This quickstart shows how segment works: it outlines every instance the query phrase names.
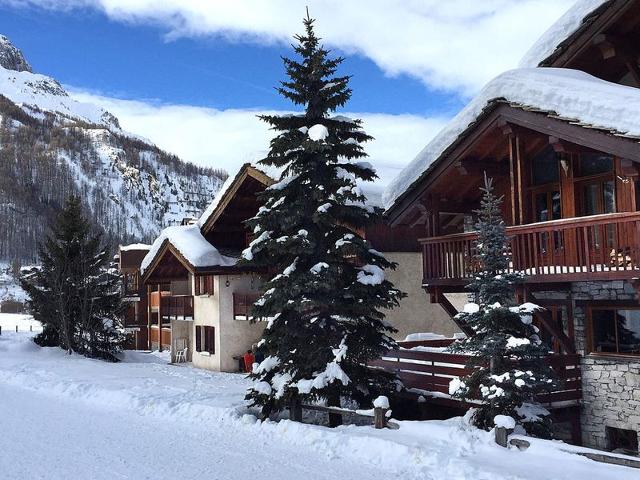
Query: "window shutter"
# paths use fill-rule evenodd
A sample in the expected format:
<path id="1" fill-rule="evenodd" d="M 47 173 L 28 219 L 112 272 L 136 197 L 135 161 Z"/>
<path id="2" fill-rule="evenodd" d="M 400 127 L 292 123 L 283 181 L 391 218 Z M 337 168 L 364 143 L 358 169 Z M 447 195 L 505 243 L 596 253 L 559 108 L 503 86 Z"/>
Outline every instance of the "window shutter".
<path id="1" fill-rule="evenodd" d="M 200 278 L 199 276 L 195 276 L 194 278 L 195 288 L 195 295 L 198 296 L 200 295 Z"/>
<path id="2" fill-rule="evenodd" d="M 210 276 L 207 276 L 207 293 L 210 295 L 214 295 L 214 278 L 212 275 L 208 275 Z"/>
<path id="3" fill-rule="evenodd" d="M 212 354 L 216 353 L 215 352 L 215 328 L 213 327 L 206 327 L 207 329 L 206 333 L 207 337 L 207 351 Z"/>
<path id="4" fill-rule="evenodd" d="M 202 352 L 201 343 L 202 334 L 201 329 L 203 327 L 197 326 L 196 326 L 195 345 L 196 343 L 195 348 L 197 352 Z"/>

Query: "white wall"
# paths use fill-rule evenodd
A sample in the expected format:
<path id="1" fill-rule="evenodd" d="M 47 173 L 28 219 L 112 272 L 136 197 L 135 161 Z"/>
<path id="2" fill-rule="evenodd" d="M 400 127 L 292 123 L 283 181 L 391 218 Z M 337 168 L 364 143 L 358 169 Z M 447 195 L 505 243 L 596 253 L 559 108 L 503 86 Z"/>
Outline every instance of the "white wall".
<path id="1" fill-rule="evenodd" d="M 259 340 L 265 325 L 264 322 L 252 323 L 245 320 L 233 320 L 233 293 L 257 293 L 261 285 L 260 279 L 254 275 L 235 275 L 231 276 L 214 276 L 214 296 L 194 296 L 194 317 L 192 337 L 193 352 L 192 361 L 194 366 L 211 370 L 231 372 L 238 371 L 238 361 L 232 358 L 236 356 L 241 356 Z M 213 326 L 215 330 L 215 353 L 211 354 L 195 351 L 195 329 L 196 325 L 205 326 Z M 225 286 L 228 279 L 230 286 Z"/>
<path id="2" fill-rule="evenodd" d="M 422 287 L 422 258 L 420 252 L 385 252 L 384 254 L 387 259 L 399 264 L 395 271 L 385 270 L 385 276 L 389 281 L 393 282 L 395 287 L 407 294 L 398 307 L 386 312 L 386 320 L 392 324 L 399 331 L 391 336 L 398 340 L 402 340 L 411 333 L 431 332 L 451 336 L 460 330 L 450 317 L 440 305 L 430 303 L 429 296 Z M 447 295 L 455 306 L 466 303 L 466 293 Z"/>

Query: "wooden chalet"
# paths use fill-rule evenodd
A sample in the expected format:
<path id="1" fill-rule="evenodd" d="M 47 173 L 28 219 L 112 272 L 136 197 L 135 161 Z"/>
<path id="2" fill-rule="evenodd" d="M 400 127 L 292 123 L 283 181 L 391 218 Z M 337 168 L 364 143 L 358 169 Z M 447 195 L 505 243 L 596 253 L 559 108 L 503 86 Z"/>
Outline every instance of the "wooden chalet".
<path id="1" fill-rule="evenodd" d="M 126 306 L 124 317 L 124 327 L 129 336 L 127 347 L 134 349 L 146 349 L 148 345 L 147 314 L 147 297 L 146 292 L 142 287 L 140 276 L 140 264 L 150 249 L 150 245 L 142 244 L 131 244 L 119 247 L 118 256 L 118 269 L 122 276 L 123 281 L 122 288 L 122 293 Z"/>
<path id="2" fill-rule="evenodd" d="M 598 2 L 580 2 L 554 26 L 526 56 L 522 68 L 497 77 L 441 132 L 390 186 L 385 196 L 389 224 L 398 227 L 420 226 L 422 233 L 417 242 L 422 252 L 422 277 L 416 278 L 432 302 L 440 303 L 453 316 L 457 312 L 444 294 L 463 291 L 474 274 L 475 209 L 479 207 L 484 174 L 494 179 L 497 193 L 503 196 L 502 214 L 507 224 L 512 260 L 509 270 L 526 275 L 518 294 L 520 301 L 531 301 L 546 308 L 535 319 L 556 354 L 552 360 L 566 386 L 544 401 L 567 417 L 579 415 L 580 422 L 573 423 L 573 439 L 592 447 L 637 451 L 640 414 L 640 304 L 637 299 L 640 269 L 640 0 L 614 0 Z M 407 344 L 394 358 L 386 358 L 381 365 L 404 372 L 405 383 L 421 391 L 435 392 L 430 401 L 447 401 L 448 382 L 464 364 L 462 357 L 413 351 Z M 459 327 L 472 335 L 464 324 Z"/>

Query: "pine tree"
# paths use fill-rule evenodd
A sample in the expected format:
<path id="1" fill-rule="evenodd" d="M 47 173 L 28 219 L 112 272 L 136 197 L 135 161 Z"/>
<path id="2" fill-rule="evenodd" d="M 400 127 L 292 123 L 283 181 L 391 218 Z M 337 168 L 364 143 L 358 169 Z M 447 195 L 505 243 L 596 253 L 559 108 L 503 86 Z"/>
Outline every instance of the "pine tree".
<path id="1" fill-rule="evenodd" d="M 305 34 L 295 37 L 298 43 L 294 48 L 300 60 L 283 59 L 289 80 L 280 83 L 279 93 L 297 105 L 304 105 L 304 113 L 296 115 L 265 115 L 260 117 L 279 133 L 271 141 L 269 154 L 260 164 L 282 172 L 279 181 L 260 196 L 264 206 L 248 224 L 256 237 L 243 253 L 245 265 L 278 273 L 265 284 L 265 293 L 254 305 L 254 316 L 269 320 L 258 348 L 265 358 L 252 375 L 255 383 L 246 396 L 266 415 L 302 401 L 326 400 L 330 406 L 339 406 L 343 397 L 361 403 L 394 386 L 393 377 L 386 373 L 369 369 L 366 364 L 397 344 L 387 335 L 395 330 L 384 321 L 383 309 L 395 307 L 403 294 L 384 278 L 384 269 L 396 267 L 370 246 L 360 233 L 365 227 L 380 220 L 381 210 L 368 205 L 355 180 L 372 181 L 377 177 L 370 164 L 358 160 L 367 156 L 360 144 L 372 138 L 362 130 L 361 121 L 330 114 L 350 100 L 351 91 L 348 87 L 349 77 L 334 75 L 343 58 L 330 59 L 314 33 L 314 21 L 307 16 L 304 23 Z"/>
<path id="2" fill-rule="evenodd" d="M 534 312 L 541 308 L 530 303 L 515 306 L 515 284 L 523 280 L 520 274 L 508 273 L 510 257 L 505 227 L 500 210 L 502 199 L 495 197 L 491 180 L 485 177 L 481 207 L 477 212 L 479 219 L 476 225 L 477 235 L 475 260 L 480 269 L 468 288 L 475 294 L 477 303 L 469 303 L 457 318 L 470 326 L 475 334 L 449 348 L 453 351 L 468 353 L 474 357 L 470 365 L 474 372 L 467 377 L 451 382 L 450 390 L 453 395 L 463 399 L 478 397 L 484 402 L 476 411 L 473 418 L 478 428 L 493 429 L 495 415 L 511 416 L 529 432 L 543 436 L 548 436 L 550 428 L 547 411 L 535 402 L 535 395 L 553 387 L 553 373 L 545 361 L 550 349 L 541 341 L 538 328 L 532 323 Z"/>
<path id="3" fill-rule="evenodd" d="M 119 291 L 120 278 L 115 271 L 108 268 L 110 259 L 100 233 L 94 233 L 91 224 L 83 214 L 79 197 L 71 196 L 39 249 L 40 266 L 25 275 L 21 280 L 21 284 L 30 297 L 29 308 L 35 319 L 42 323 L 44 331 L 35 338 L 36 342 L 43 346 L 59 346 L 70 353 L 74 351 L 92 357 L 115 361 L 123 340 L 120 318 L 122 307 Z"/>

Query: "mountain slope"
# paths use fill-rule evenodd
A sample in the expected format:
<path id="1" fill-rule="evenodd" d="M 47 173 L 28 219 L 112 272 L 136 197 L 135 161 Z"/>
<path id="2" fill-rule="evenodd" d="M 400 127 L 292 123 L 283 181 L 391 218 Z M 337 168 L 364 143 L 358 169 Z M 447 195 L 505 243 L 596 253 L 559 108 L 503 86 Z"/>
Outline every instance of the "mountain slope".
<path id="1" fill-rule="evenodd" d="M 225 176 L 223 171 L 202 168 L 183 162 L 175 156 L 161 150 L 149 141 L 123 131 L 116 117 L 100 107 L 74 101 L 56 80 L 43 75 L 31 73 L 32 69 L 20 51 L 0 35 L 0 225 L 8 227 L 0 229 L 0 260 L 32 260 L 36 257 L 38 240 L 42 239 L 48 223 L 70 193 L 82 196 L 89 214 L 111 239 L 118 242 L 149 241 L 165 226 L 177 223 L 185 217 L 198 215 L 220 187 Z"/>

